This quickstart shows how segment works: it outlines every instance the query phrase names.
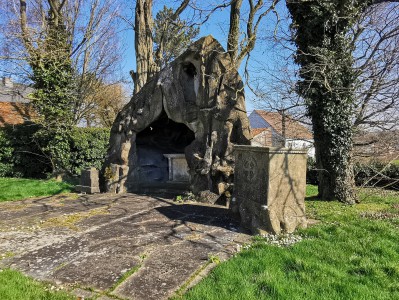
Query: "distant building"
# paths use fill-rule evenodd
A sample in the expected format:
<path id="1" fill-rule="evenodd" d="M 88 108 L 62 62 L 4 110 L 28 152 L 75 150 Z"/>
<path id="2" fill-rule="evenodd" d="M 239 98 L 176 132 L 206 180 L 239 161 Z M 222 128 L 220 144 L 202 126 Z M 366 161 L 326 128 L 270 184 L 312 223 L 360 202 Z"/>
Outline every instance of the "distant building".
<path id="1" fill-rule="evenodd" d="M 35 116 L 35 112 L 29 99 L 28 100 L 28 95 L 33 92 L 33 89 L 26 85 L 15 83 L 9 78 L 2 78 L 0 85 L 0 127 L 4 127 L 6 125 L 15 125 L 22 124 L 26 122 L 31 120 Z"/>
<path id="2" fill-rule="evenodd" d="M 370 132 L 366 131 L 362 131 L 355 133 L 353 138 L 354 146 L 354 157 L 355 161 L 366 162 L 371 160 L 375 160 L 384 162 L 388 162 L 392 160 L 398 160 L 399 156 L 399 141 L 398 137 L 399 133 L 399 130 L 387 130 L 383 131 L 376 131 Z"/>
<path id="3" fill-rule="evenodd" d="M 253 139 L 251 144 L 255 146 L 278 147 L 283 147 L 295 149 L 308 149 L 308 155 L 313 158 L 315 154 L 313 135 L 308 129 L 290 116 L 279 112 L 269 112 L 262 110 L 254 110 L 249 117 Z"/>

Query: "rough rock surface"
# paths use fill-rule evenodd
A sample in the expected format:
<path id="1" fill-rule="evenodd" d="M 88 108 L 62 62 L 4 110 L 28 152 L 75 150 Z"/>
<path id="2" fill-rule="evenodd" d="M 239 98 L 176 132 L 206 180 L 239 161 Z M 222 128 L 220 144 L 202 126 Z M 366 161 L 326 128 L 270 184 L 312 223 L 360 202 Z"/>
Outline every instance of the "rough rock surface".
<path id="1" fill-rule="evenodd" d="M 249 242 L 249 236 L 238 232 L 238 223 L 228 217 L 228 209 L 220 206 L 204 205 L 193 203 L 176 204 L 162 196 L 153 197 L 131 194 L 120 195 L 98 194 L 71 198 L 60 196 L 6 203 L 0 203 L 0 267 L 10 267 L 21 271 L 37 279 L 49 282 L 57 289 L 62 288 L 73 289 L 78 296 L 85 297 L 90 293 L 103 299 L 146 299 L 166 299 L 181 287 L 189 285 L 200 276 L 200 272 L 211 263 L 210 257 L 218 256 L 222 260 L 234 254 L 241 244 Z"/>
<path id="2" fill-rule="evenodd" d="M 103 177 L 103 186 L 106 191 L 119 193 L 127 191 L 137 191 L 143 176 L 139 171 L 145 168 L 145 162 L 140 167 L 140 149 L 138 145 L 147 145 L 141 153 L 148 153 L 154 149 L 148 147 L 156 142 L 158 149 L 167 148 L 164 152 L 184 153 L 188 164 L 191 190 L 195 193 L 206 190 L 222 195 L 232 190 L 234 167 L 233 144 L 249 145 L 251 139 L 249 123 L 246 113 L 243 82 L 225 50 L 212 36 L 207 36 L 192 44 L 186 51 L 167 67 L 154 76 L 131 100 L 118 115 L 112 127 L 108 155 L 102 171 Z M 179 138 L 178 134 L 182 132 L 181 123 L 188 127 L 179 143 L 175 142 Z M 157 177 L 163 177 L 160 170 Z M 139 136 L 142 131 L 147 134 Z M 153 168 L 147 172 L 154 172 Z"/>

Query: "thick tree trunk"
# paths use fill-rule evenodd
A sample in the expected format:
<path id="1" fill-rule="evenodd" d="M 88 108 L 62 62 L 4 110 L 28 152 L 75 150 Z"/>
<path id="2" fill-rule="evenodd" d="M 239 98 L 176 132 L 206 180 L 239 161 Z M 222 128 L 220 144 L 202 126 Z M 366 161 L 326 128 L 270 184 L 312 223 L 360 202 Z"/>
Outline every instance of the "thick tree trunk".
<path id="1" fill-rule="evenodd" d="M 316 152 L 316 162 L 319 173 L 319 197 L 325 200 L 332 200 L 337 199 L 343 202 L 349 203 L 353 203 L 356 198 L 354 190 L 354 178 L 352 160 L 352 140 L 351 115 L 346 113 L 341 107 L 335 107 L 335 109 L 328 110 L 320 113 L 311 109 L 310 111 L 313 127 Z M 339 99 L 336 106 L 341 106 L 345 99 Z M 334 118 L 340 118 L 340 123 L 335 125 Z M 320 101 L 320 105 L 313 107 L 318 108 L 323 105 L 323 101 Z M 332 124 L 327 124 L 326 120 L 331 120 Z M 345 122 L 348 126 L 342 126 Z"/>
<path id="2" fill-rule="evenodd" d="M 355 96 L 354 85 L 356 79 L 353 67 L 353 48 L 348 37 L 348 33 L 353 22 L 360 12 L 360 5 L 351 3 L 349 0 L 342 3 L 331 1 L 306 1 L 287 1 L 287 6 L 293 19 L 292 26 L 295 30 L 295 42 L 297 46 L 296 61 L 301 67 L 299 74 L 301 79 L 297 84 L 298 92 L 304 99 L 307 105 L 308 113 L 312 120 L 316 152 L 316 161 L 319 171 L 319 195 L 322 199 L 329 200 L 335 199 L 347 203 L 355 203 L 354 179 L 352 161 L 352 115 Z M 336 18 L 337 14 L 341 18 Z"/>
<path id="3" fill-rule="evenodd" d="M 136 72 L 131 73 L 134 83 L 134 93 L 137 93 L 152 77 L 157 70 L 153 55 L 153 39 L 152 32 L 153 28 L 152 5 L 152 0 L 136 0 L 135 17 L 135 41 L 136 63 Z"/>

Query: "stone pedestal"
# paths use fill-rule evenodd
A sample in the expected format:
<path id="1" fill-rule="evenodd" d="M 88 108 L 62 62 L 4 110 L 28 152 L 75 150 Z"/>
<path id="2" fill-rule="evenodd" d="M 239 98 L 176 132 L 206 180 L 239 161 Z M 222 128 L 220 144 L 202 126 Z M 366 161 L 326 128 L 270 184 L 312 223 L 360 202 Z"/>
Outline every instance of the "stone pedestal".
<path id="1" fill-rule="evenodd" d="M 245 146 L 234 146 L 236 164 L 235 169 L 235 176 L 234 195 L 231 208 L 240 214 L 242 225 L 250 229 L 255 234 L 269 233 L 292 232 L 298 227 L 306 227 L 305 206 L 304 202 L 306 187 L 306 170 L 307 156 L 306 151 L 288 149 Z"/>
<path id="2" fill-rule="evenodd" d="M 185 154 L 164 154 L 164 155 L 168 160 L 168 164 L 169 176 L 168 180 L 174 182 L 182 182 L 189 181 L 188 165 L 185 156 Z"/>
<path id="3" fill-rule="evenodd" d="M 89 168 L 81 171 L 80 185 L 75 186 L 76 191 L 89 194 L 98 193 L 100 192 L 99 185 L 99 173 L 97 169 L 93 168 Z"/>

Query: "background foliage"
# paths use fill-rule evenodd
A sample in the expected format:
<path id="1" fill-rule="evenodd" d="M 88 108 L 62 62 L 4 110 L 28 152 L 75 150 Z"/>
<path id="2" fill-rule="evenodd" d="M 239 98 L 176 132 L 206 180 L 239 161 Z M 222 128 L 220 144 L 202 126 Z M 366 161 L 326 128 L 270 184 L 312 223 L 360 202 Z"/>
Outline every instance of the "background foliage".
<path id="1" fill-rule="evenodd" d="M 155 60 L 159 69 L 161 69 L 184 52 L 197 36 L 199 33 L 199 27 L 192 26 L 186 21 L 179 18 L 174 19 L 174 9 L 164 6 L 162 10 L 157 13 L 154 22 L 154 28 L 153 37 L 154 35 Z"/>
<path id="2" fill-rule="evenodd" d="M 79 175 L 82 169 L 89 167 L 94 167 L 100 170 L 105 158 L 106 152 L 108 145 L 110 130 L 107 128 L 73 128 L 70 138 L 69 145 L 70 156 L 67 168 L 72 175 Z"/>
<path id="3" fill-rule="evenodd" d="M 388 164 L 383 162 L 376 161 L 372 161 L 367 163 L 356 163 L 354 167 L 356 185 L 361 186 L 373 186 L 384 187 L 392 189 L 399 190 L 399 164 L 392 163 Z"/>
<path id="4" fill-rule="evenodd" d="M 17 126 L 9 126 L 0 130 L 0 177 L 5 177 L 46 178 L 52 173 L 52 165 L 48 151 L 43 145 L 47 145 L 46 137 L 37 134 L 39 131 L 40 126 L 36 125 L 21 125 Z M 61 168 L 63 173 L 70 176 L 76 176 L 80 175 L 81 170 L 87 167 L 94 167 L 100 169 L 106 153 L 110 132 L 108 128 L 73 128 L 65 139 L 59 142 L 63 147 L 58 147 Z"/>

